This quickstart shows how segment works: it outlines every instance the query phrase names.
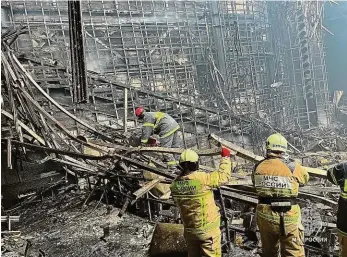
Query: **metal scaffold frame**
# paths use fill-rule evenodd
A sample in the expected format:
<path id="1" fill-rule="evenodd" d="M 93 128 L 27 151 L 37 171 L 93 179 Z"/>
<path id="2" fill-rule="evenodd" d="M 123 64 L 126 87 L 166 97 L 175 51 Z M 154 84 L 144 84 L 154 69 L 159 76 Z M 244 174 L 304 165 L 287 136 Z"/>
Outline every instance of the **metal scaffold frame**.
<path id="1" fill-rule="evenodd" d="M 322 21 L 324 10 L 324 3 L 320 1 L 299 1 L 295 2 L 286 2 L 278 3 L 274 2 L 269 4 L 270 8 L 269 15 L 273 27 L 274 37 L 276 39 L 275 48 L 280 54 L 281 59 L 279 59 L 282 69 L 288 72 L 281 72 L 284 83 L 288 86 L 288 90 L 292 90 L 292 98 L 295 99 L 292 109 L 293 113 L 292 117 L 296 125 L 303 129 L 308 129 L 320 125 L 327 126 L 330 120 L 329 101 L 326 66 L 325 65 L 325 53 L 323 44 L 322 25 Z"/>
<path id="2" fill-rule="evenodd" d="M 88 0 L 81 4 L 85 47 L 89 104 L 72 104 L 71 71 L 69 41 L 68 10 L 67 1 L 2 1 L 2 8 L 8 19 L 6 23 L 2 22 L 2 27 L 26 25 L 29 33 L 19 36 L 14 48 L 20 53 L 21 60 L 27 63 L 26 67 L 44 90 L 76 115 L 86 118 L 91 122 L 104 124 L 120 130 L 127 126 L 130 133 L 137 122 L 133 114 L 136 107 L 143 104 L 148 110 L 163 110 L 178 120 L 182 127 L 185 147 L 200 147 L 208 143 L 202 139 L 208 133 L 218 133 L 240 145 L 259 153 L 263 150 L 262 141 L 275 127 L 285 133 L 296 127 L 309 128 L 315 125 L 313 114 L 320 122 L 328 117 L 328 98 L 323 45 L 319 28 L 315 28 L 310 40 L 317 43 L 309 49 L 312 71 L 312 90 L 315 101 L 314 109 L 304 98 L 304 76 L 301 72 L 302 62 L 296 34 L 299 7 L 293 4 L 252 1 L 96 1 Z M 48 102 L 48 106 L 63 123 L 65 117 Z M 318 1 L 316 5 L 303 4 L 305 12 L 319 6 Z M 71 130 L 80 131 L 78 124 L 68 124 Z M 298 10 L 290 14 L 287 9 Z"/>

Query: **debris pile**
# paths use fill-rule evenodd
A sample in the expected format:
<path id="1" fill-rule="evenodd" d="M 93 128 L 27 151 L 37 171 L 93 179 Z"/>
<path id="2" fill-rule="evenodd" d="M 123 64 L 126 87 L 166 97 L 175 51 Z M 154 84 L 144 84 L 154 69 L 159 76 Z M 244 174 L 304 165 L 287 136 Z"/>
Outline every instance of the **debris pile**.
<path id="1" fill-rule="evenodd" d="M 49 208 L 48 213 L 64 212 L 71 209 L 78 210 L 74 217 L 82 216 L 91 221 L 96 218 L 95 213 L 103 209 L 110 217 L 129 218 L 125 214 L 127 210 L 146 217 L 151 221 L 159 222 L 180 223 L 179 214 L 170 196 L 169 185 L 176 175 L 176 170 L 167 166 L 159 160 L 162 153 L 179 154 L 183 149 L 170 149 L 158 147 L 132 147 L 134 138 L 113 128 L 95 123 L 77 117 L 52 98 L 32 77 L 19 60 L 17 54 L 12 50 L 11 45 L 24 28 L 3 35 L 2 66 L 2 94 L 5 106 L 1 109 L 2 121 L 2 148 L 5 149 L 7 169 L 15 169 L 14 160 L 20 159 L 28 161 L 33 154 L 41 153 L 40 159 L 33 161 L 37 164 L 53 164 L 55 170 L 64 175 L 58 180 L 47 184 L 36 192 L 23 194 L 20 203 L 3 212 L 8 216 L 44 200 L 47 193 L 52 193 L 50 197 L 59 196 Z M 335 218 L 333 214 L 337 206 L 338 188 L 327 186 L 325 179 L 327 169 L 346 157 L 346 152 L 332 153 L 331 149 L 339 150 L 345 146 L 346 138 L 339 135 L 340 144 L 325 143 L 335 139 L 335 134 L 330 137 L 322 130 L 319 135 L 308 131 L 309 138 L 319 138 L 325 134 L 327 139 L 311 147 L 315 153 L 304 153 L 292 146 L 293 156 L 304 164 L 313 179 L 310 185 L 300 191 L 300 202 L 303 207 L 304 218 L 303 222 L 307 227 L 306 240 L 308 251 L 331 253 L 335 250 Z M 253 208 L 258 201 L 251 183 L 250 175 L 254 163 L 264 158 L 259 156 L 212 133 L 207 139 L 213 147 L 209 149 L 198 149 L 197 153 L 204 158 L 203 170 L 210 171 L 215 169 L 206 165 L 215 163 L 213 156 L 219 155 L 219 146 L 224 145 L 233 151 L 236 156 L 234 161 L 239 163 L 232 174 L 232 179 L 228 185 L 221 188 L 219 197 L 224 221 L 224 233 L 223 244 L 226 248 L 231 241 L 244 248 L 256 253 L 259 248 Z M 51 113 L 53 109 L 61 112 L 80 127 L 78 134 L 72 132 Z M 109 230 L 113 225 L 106 221 L 102 224 L 104 234 L 100 236 L 102 243 L 109 234 Z M 61 240 L 62 232 L 58 229 L 50 233 L 47 240 Z M 114 216 L 110 215 L 114 205 L 120 208 Z M 49 106 L 42 106 L 42 97 L 49 102 Z M 94 205 L 90 212 L 86 212 L 92 201 Z M 101 247 L 97 245 L 91 254 Z M 66 217 L 58 217 L 63 221 Z M 8 244 L 5 249 L 10 250 Z M 135 224 L 134 216 L 131 216 Z"/>
<path id="2" fill-rule="evenodd" d="M 68 196 L 73 198 L 81 194 L 77 192 L 72 192 L 66 195 L 55 196 L 53 199 L 49 197 L 45 198 L 43 202 L 32 205 L 33 208 L 21 209 L 21 222 L 15 226 L 20 231 L 2 236 L 2 256 L 24 256 L 28 257 L 49 256 L 59 257 L 72 256 L 88 256 L 92 257 L 101 256 L 109 256 L 142 257 L 146 255 L 151 238 L 154 226 L 145 219 L 128 213 L 121 219 L 117 216 L 119 209 L 108 210 L 106 205 L 102 204 L 96 209 L 97 200 L 92 201 L 81 210 L 83 199 L 75 199 L 79 206 L 67 208 L 60 208 L 58 203 L 63 201 Z M 110 228 L 108 235 L 104 233 L 106 225 Z"/>

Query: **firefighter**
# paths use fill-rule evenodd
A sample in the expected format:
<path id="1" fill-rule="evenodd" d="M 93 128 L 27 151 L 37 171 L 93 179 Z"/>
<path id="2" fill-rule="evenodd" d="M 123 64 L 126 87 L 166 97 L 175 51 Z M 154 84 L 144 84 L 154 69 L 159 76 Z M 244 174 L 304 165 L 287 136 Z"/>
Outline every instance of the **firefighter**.
<path id="1" fill-rule="evenodd" d="M 296 199 L 298 195 L 299 186 L 306 184 L 309 178 L 308 173 L 303 169 L 301 165 L 290 159 L 286 156 L 287 146 L 287 140 L 280 134 L 274 134 L 267 138 L 266 145 L 267 153 L 265 159 L 256 165 L 252 174 L 252 180 L 256 190 L 259 199 L 256 212 L 257 216 L 257 224 L 259 229 L 262 246 L 263 257 L 305 257 L 304 246 L 304 229 L 301 223 L 301 214 L 299 206 Z"/>
<path id="2" fill-rule="evenodd" d="M 347 209 L 347 162 L 339 164 L 332 168 L 328 170 L 328 180 L 334 184 L 339 185 L 341 189 L 341 192 L 338 204 L 337 219 L 337 225 L 338 233 L 340 248 L 340 257 L 347 257 L 347 221 L 346 217 Z"/>
<path id="3" fill-rule="evenodd" d="M 143 107 L 138 107 L 135 111 L 136 116 L 141 120 L 143 120 L 143 126 L 141 138 L 141 143 L 144 144 L 156 145 L 155 140 L 150 136 L 153 134 L 158 134 L 159 136 L 160 146 L 164 147 L 173 148 L 180 148 L 180 140 L 179 131 L 180 127 L 176 121 L 172 117 L 165 113 L 161 112 L 146 112 Z M 168 154 L 164 154 L 164 162 L 166 162 L 170 165 L 176 165 L 176 161 L 174 160 L 173 156 Z"/>
<path id="4" fill-rule="evenodd" d="M 216 257 L 221 257 L 221 242 L 220 219 L 219 210 L 214 201 L 213 189 L 225 184 L 229 181 L 231 174 L 231 168 L 230 151 L 223 147 L 221 153 L 222 159 L 220 160 L 219 171 L 208 173 L 199 170 L 199 157 L 196 152 L 190 149 L 184 150 L 180 157 L 179 166 L 181 173 L 173 182 L 171 186 L 172 197 L 179 208 L 184 228 L 184 235 L 188 248 L 188 257 L 199 257 L 203 256 Z"/>

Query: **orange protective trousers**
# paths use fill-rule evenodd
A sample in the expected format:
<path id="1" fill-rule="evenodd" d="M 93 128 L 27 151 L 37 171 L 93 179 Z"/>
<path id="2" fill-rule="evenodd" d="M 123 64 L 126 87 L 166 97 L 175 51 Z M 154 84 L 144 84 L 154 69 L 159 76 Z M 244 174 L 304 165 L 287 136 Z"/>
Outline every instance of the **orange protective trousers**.
<path id="1" fill-rule="evenodd" d="M 187 244 L 188 252 L 188 257 L 221 257 L 221 233 L 220 229 L 212 231 L 211 231 L 203 235 L 185 234 L 185 239 Z"/>
<path id="2" fill-rule="evenodd" d="M 263 255 L 261 257 L 276 257 L 280 256 L 283 257 L 305 257 L 304 246 L 304 232 L 301 223 L 292 223 L 285 226 L 285 235 L 281 236 L 280 225 L 272 221 L 270 221 L 258 216 L 257 218 L 257 222 L 259 229 L 261 238 Z"/>

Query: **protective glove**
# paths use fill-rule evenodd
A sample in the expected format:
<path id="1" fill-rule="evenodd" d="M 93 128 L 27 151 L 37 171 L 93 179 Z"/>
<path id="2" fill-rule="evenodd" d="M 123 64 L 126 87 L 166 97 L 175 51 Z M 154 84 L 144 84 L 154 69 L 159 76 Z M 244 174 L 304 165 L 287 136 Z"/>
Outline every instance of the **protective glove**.
<path id="1" fill-rule="evenodd" d="M 222 147 L 221 154 L 222 157 L 230 157 L 231 153 L 229 149 L 224 147 Z"/>
<path id="2" fill-rule="evenodd" d="M 156 146 L 160 145 L 159 144 L 159 143 L 155 138 L 151 138 L 151 136 L 148 140 L 147 144 L 153 147 Z"/>

